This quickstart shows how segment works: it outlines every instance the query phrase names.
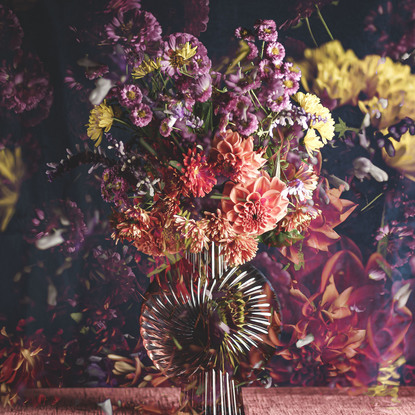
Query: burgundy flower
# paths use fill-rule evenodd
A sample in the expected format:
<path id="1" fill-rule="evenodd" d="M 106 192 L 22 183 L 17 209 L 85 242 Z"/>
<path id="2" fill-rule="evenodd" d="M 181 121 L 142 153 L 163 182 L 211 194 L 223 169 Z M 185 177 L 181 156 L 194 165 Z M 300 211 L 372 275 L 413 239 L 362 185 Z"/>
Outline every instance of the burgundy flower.
<path id="1" fill-rule="evenodd" d="M 2 90 L 0 101 L 1 106 L 13 111 L 18 114 L 36 109 L 40 104 L 45 105 L 44 112 L 48 113 L 51 103 L 51 98 L 52 90 L 49 81 L 49 75 L 45 72 L 42 64 L 37 56 L 21 52 L 16 54 L 12 62 L 3 61 L 0 70 L 0 87 Z"/>
<path id="2" fill-rule="evenodd" d="M 23 31 L 19 22 L 16 16 L 13 11 L 8 9 L 1 5 L 0 6 L 0 50 L 3 49 L 13 51 L 19 49 L 22 43 L 23 35 Z"/>
<path id="3" fill-rule="evenodd" d="M 410 53 L 415 47 L 415 0 L 400 0 L 396 1 L 384 0 L 379 2 L 376 8 L 371 11 L 365 19 L 365 31 L 371 34 L 372 38 L 371 45 L 375 47 L 375 52 L 385 56 L 389 56 L 395 60 L 400 60 L 405 53 Z"/>

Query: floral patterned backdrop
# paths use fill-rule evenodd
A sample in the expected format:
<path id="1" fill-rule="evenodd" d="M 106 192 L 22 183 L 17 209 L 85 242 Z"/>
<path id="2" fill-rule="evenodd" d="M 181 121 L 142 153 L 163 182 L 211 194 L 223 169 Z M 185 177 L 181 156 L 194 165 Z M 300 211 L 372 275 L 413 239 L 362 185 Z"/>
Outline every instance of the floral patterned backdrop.
<path id="1" fill-rule="evenodd" d="M 415 3 L 410 0 L 330 1 L 232 1 L 184 0 L 173 2 L 154 0 L 69 1 L 61 0 L 7 0 L 0 5 L 0 264 L 0 396 L 3 406 L 19 403 L 21 391 L 29 387 L 76 386 L 153 387 L 171 384 L 151 365 L 139 335 L 139 314 L 143 296 L 161 262 L 140 252 L 131 244 L 117 244 L 112 235 L 110 204 L 124 184 L 97 166 L 104 156 L 99 150 L 89 151 L 111 127 L 109 123 L 93 127 L 94 113 L 104 97 L 125 75 L 125 51 L 98 48 L 105 27 L 105 46 L 120 44 L 119 27 L 129 22 L 114 23 L 119 12 L 141 10 L 135 24 L 149 49 L 152 41 L 179 31 L 198 37 L 200 51 L 205 46 L 214 67 L 218 71 L 256 53 L 248 30 L 260 19 L 275 20 L 284 59 L 300 69 L 302 77 L 296 88 L 304 94 L 314 94 L 333 115 L 335 136 L 328 145 L 310 139 L 303 144 L 309 154 L 322 148 L 318 161 L 321 180 L 315 184 L 312 206 L 321 214 L 306 219 L 298 212 L 278 235 L 259 244 L 253 264 L 267 276 L 278 295 L 282 312 L 282 335 L 272 340 L 276 353 L 263 370 L 245 370 L 246 385 L 285 386 L 329 386 L 347 388 L 355 393 L 396 394 L 398 385 L 415 385 L 414 325 L 415 247 L 414 231 L 415 129 Z M 238 107 L 229 105 L 228 114 L 242 135 L 251 135 L 249 123 L 238 125 Z M 140 127 L 146 123 L 144 103 L 131 122 Z M 237 91 L 240 79 L 233 74 L 227 85 Z M 254 366 L 259 357 L 252 351 L 251 362 Z M 291 231 L 298 230 L 304 233 L 296 239 Z M 195 92 L 200 100 L 206 89 Z"/>

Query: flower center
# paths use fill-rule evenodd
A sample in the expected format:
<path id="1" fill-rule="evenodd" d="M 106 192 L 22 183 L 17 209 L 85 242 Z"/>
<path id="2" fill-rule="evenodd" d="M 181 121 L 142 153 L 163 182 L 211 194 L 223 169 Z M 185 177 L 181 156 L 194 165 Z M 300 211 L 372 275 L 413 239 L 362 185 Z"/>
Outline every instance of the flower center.
<path id="1" fill-rule="evenodd" d="M 133 91 L 128 91 L 127 94 L 127 98 L 130 100 L 134 100 L 136 97 L 136 93 Z"/>

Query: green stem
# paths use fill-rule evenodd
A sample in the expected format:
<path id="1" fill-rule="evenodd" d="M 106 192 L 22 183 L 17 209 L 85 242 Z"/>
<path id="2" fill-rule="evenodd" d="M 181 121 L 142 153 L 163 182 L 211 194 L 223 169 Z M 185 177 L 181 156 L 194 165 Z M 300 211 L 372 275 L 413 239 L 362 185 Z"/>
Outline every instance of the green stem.
<path id="1" fill-rule="evenodd" d="M 308 30 L 315 46 L 316 47 L 318 47 L 318 45 L 316 41 L 312 31 L 311 28 L 308 17 L 305 18 Z"/>
<path id="2" fill-rule="evenodd" d="M 130 124 L 120 119 L 114 117 L 113 120 L 118 122 L 123 125 L 131 129 L 134 129 Z"/>
<path id="3" fill-rule="evenodd" d="M 317 4 L 316 7 L 317 13 L 320 19 L 328 34 L 331 40 L 335 40 L 334 39 L 331 32 L 330 31 L 322 15 L 318 6 Z"/>

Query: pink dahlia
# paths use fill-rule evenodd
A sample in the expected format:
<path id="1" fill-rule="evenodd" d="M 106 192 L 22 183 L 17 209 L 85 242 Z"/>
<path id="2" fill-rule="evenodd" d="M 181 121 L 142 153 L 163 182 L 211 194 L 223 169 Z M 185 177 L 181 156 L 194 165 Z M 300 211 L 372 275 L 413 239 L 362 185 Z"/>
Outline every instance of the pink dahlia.
<path id="1" fill-rule="evenodd" d="M 214 140 L 210 156 L 212 160 L 216 163 L 216 167 L 224 176 L 228 177 L 232 180 L 243 183 L 259 177 L 259 169 L 267 162 L 262 156 L 266 150 L 253 151 L 253 136 L 244 139 L 236 132 L 228 130 L 223 134 L 217 136 Z"/>
<path id="2" fill-rule="evenodd" d="M 190 195 L 191 194 L 197 197 L 202 197 L 209 193 L 216 183 L 216 179 L 210 165 L 206 161 L 205 157 L 201 153 L 196 154 L 196 149 L 193 150 L 189 149 L 188 154 L 184 158 L 183 162 L 184 168 L 182 172 L 181 180 L 183 184 L 183 190 L 186 195 Z"/>
<path id="3" fill-rule="evenodd" d="M 222 202 L 222 209 L 228 219 L 237 233 L 243 233 L 251 235 L 260 235 L 275 228 L 276 224 L 287 214 L 287 209 L 289 201 L 286 195 L 286 186 L 282 181 L 275 177 L 271 179 L 266 172 L 260 177 L 246 184 L 234 184 L 230 182 L 225 185 Z"/>

